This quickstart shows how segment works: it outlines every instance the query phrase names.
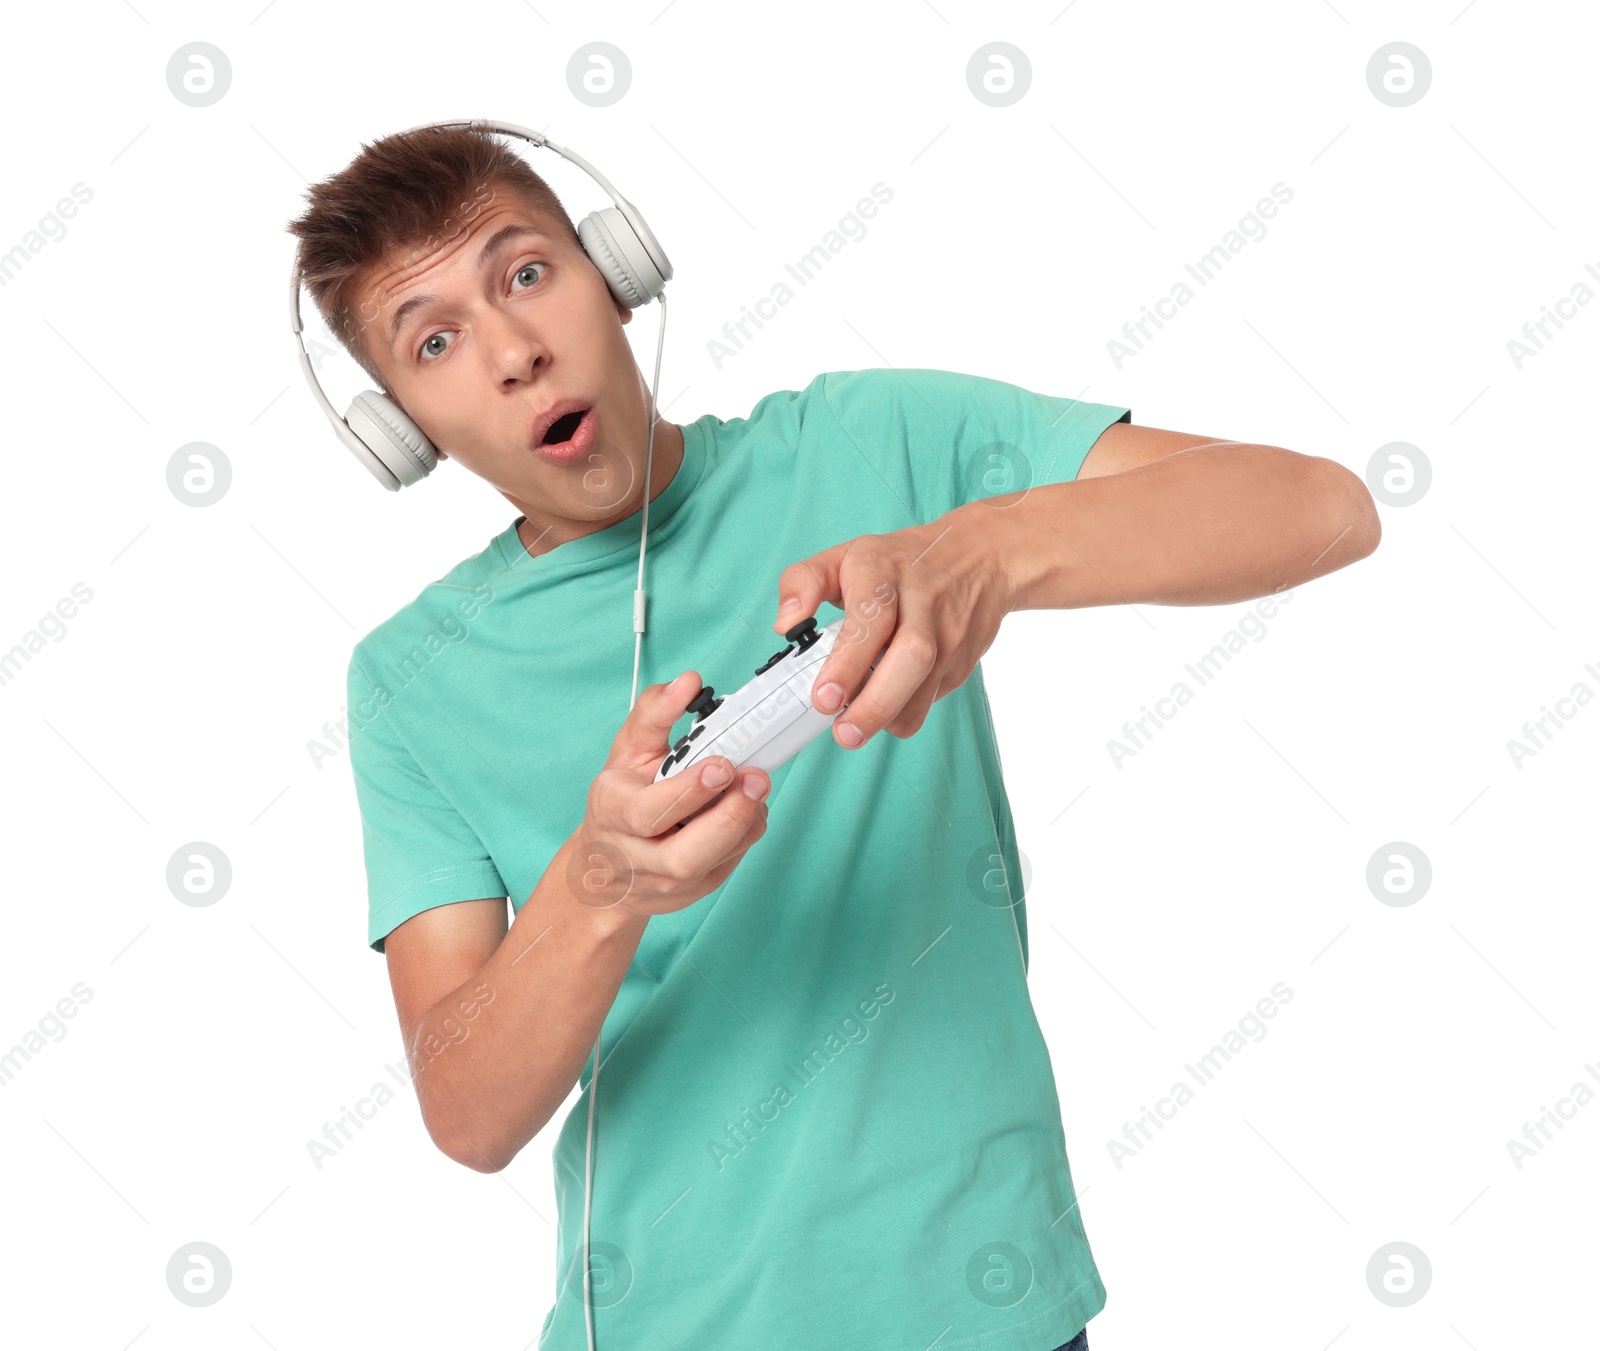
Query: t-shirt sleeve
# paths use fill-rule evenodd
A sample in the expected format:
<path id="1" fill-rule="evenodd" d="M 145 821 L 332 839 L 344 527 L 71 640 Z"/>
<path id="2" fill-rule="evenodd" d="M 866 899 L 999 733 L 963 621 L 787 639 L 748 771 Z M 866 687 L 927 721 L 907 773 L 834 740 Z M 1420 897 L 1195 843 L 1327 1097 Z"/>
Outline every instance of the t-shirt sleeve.
<path id="1" fill-rule="evenodd" d="M 478 835 L 417 762 L 375 697 L 375 685 L 353 652 L 347 678 L 351 761 L 362 828 L 368 895 L 368 941 L 373 950 L 384 952 L 384 938 L 404 921 L 425 910 L 452 902 L 507 896 L 506 886 Z"/>
<path id="2" fill-rule="evenodd" d="M 882 484 L 901 499 L 915 524 L 926 523 L 959 506 L 978 499 L 1021 491 L 1035 485 L 1073 481 L 1100 433 L 1114 423 L 1132 421 L 1129 407 L 1042 394 L 999 380 L 955 372 L 915 369 L 835 372 L 822 376 L 822 392 L 830 415 Z"/>

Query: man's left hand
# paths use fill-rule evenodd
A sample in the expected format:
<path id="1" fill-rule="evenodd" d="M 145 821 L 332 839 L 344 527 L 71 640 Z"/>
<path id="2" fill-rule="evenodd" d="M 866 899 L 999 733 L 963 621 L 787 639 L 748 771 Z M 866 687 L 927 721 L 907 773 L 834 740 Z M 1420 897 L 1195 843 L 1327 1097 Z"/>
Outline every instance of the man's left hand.
<path id="1" fill-rule="evenodd" d="M 852 538 L 784 568 L 779 579 L 780 611 L 773 628 L 782 635 L 828 600 L 846 613 L 843 626 L 813 685 L 812 701 L 818 712 L 837 713 L 846 695 L 871 674 L 832 729 L 837 743 L 849 749 L 859 746 L 881 729 L 904 739 L 920 729 L 934 701 L 962 686 L 993 641 L 1010 606 L 1010 583 L 983 522 L 958 508 L 930 524 Z"/>

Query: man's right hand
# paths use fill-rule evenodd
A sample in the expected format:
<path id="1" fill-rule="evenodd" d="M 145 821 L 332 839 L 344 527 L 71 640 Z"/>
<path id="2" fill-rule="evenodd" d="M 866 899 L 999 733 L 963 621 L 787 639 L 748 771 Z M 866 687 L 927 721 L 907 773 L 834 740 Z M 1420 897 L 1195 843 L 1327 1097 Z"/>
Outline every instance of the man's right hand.
<path id="1" fill-rule="evenodd" d="M 762 770 L 745 768 L 730 787 L 733 764 L 726 756 L 714 756 L 679 774 L 655 783 L 655 774 L 671 748 L 669 734 L 702 684 L 692 669 L 669 684 L 646 687 L 616 734 L 606 765 L 590 784 L 583 822 L 572 838 L 575 862 L 567 874 L 579 900 L 600 912 L 616 906 L 616 913 L 642 917 L 681 910 L 718 888 L 766 829 L 769 777 Z M 707 775 L 723 775 L 707 784 Z"/>

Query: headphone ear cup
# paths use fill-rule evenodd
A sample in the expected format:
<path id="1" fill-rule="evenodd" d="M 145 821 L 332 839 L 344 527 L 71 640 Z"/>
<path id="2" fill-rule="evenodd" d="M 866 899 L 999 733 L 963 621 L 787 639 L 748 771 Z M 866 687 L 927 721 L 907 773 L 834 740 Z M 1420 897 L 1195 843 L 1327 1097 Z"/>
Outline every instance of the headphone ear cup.
<path id="1" fill-rule="evenodd" d="M 629 309 L 640 308 L 660 295 L 672 273 L 672 266 L 642 218 L 638 218 L 638 230 L 622 209 L 612 206 L 591 213 L 578 224 L 579 237 L 586 253 L 603 276 L 614 299 Z"/>
<path id="2" fill-rule="evenodd" d="M 433 470 L 437 463 L 437 453 L 432 443 L 416 424 L 395 404 L 375 391 L 368 390 L 357 393 L 344 417 L 350 429 L 403 487 L 421 480 Z M 375 467 L 369 466 L 383 482 Z"/>

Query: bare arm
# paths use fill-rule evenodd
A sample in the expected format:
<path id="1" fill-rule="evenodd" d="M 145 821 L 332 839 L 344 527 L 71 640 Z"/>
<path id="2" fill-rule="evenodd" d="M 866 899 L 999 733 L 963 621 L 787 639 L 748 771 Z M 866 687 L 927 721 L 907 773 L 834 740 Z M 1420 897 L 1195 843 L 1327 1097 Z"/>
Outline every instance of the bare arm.
<path id="1" fill-rule="evenodd" d="M 548 1123 L 577 1080 L 652 914 L 681 910 L 720 886 L 766 829 L 765 795 L 771 782 L 761 769 L 746 770 L 731 784 L 708 783 L 701 777 L 708 769 L 733 769 L 727 757 L 711 757 L 694 772 L 653 783 L 671 729 L 701 685 L 691 670 L 672 683 L 645 688 L 615 739 L 606 765 L 591 783 L 583 821 L 560 847 L 509 928 L 504 898 L 463 901 L 429 909 L 400 924 L 384 941 L 391 984 L 425 1126 L 441 1151 L 482 1173 L 501 1170 Z"/>
<path id="2" fill-rule="evenodd" d="M 588 906 L 568 892 L 564 877 L 575 839 L 570 836 L 508 929 L 505 899 L 469 901 L 430 909 L 401 924 L 384 942 L 390 978 L 415 1087 L 429 1134 L 445 1155 L 485 1173 L 503 1168 L 550 1120 L 577 1080 L 647 924 L 647 916 Z"/>
<path id="3" fill-rule="evenodd" d="M 815 707 L 830 714 L 841 708 L 844 692 L 865 685 L 834 722 L 834 740 L 846 750 L 861 746 L 881 729 L 902 738 L 919 730 L 933 702 L 965 683 L 1011 611 L 1125 604 L 1212 605 L 1271 595 L 1321 576 L 1371 554 L 1382 536 L 1379 518 L 1365 483 L 1337 462 L 1265 445 L 1223 441 L 1175 431 L 1117 423 L 1100 434 L 1072 482 L 1049 483 L 969 501 L 929 523 L 843 541 L 786 567 L 779 577 L 780 608 L 773 627 L 780 632 L 827 599 L 852 616 L 848 640 L 835 645 L 814 680 Z"/>
<path id="4" fill-rule="evenodd" d="M 1251 599 L 1308 582 L 1369 555 L 1381 539 L 1381 525 L 1370 494 L 1360 478 L 1334 461 L 1261 444 L 1235 442 L 1128 424 L 1115 424 L 1101 434 L 1072 483 L 1050 484 L 958 508 L 955 516 L 980 523 L 1002 549 L 1013 592 L 1011 609 L 1071 608 L 1134 602 L 1170 605 L 1211 605 Z"/>

